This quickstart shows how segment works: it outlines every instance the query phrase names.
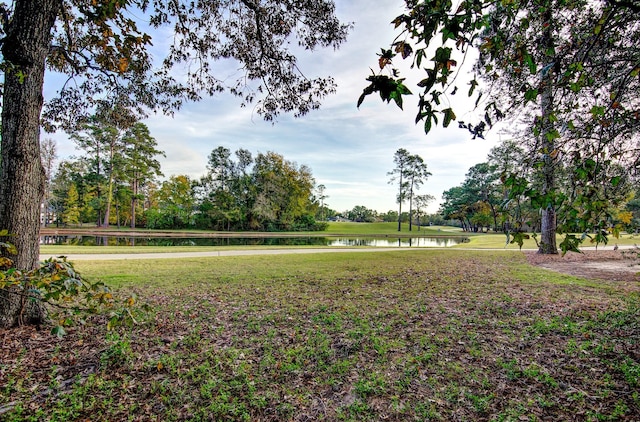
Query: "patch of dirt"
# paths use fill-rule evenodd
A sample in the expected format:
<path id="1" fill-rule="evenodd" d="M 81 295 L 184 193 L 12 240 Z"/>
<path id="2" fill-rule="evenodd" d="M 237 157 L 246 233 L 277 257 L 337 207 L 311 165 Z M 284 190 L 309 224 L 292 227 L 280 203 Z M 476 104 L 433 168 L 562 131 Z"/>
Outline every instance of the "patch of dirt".
<path id="1" fill-rule="evenodd" d="M 527 259 L 530 264 L 538 266 L 558 272 L 580 277 L 591 279 L 597 279 L 613 281 L 636 282 L 640 282 L 640 263 L 637 258 L 637 252 L 630 250 L 623 251 L 619 250 L 615 251 L 609 250 L 601 251 L 591 250 L 587 250 L 582 253 L 569 252 L 563 256 L 561 254 L 553 255 L 544 255 L 533 252 L 526 252 Z"/>

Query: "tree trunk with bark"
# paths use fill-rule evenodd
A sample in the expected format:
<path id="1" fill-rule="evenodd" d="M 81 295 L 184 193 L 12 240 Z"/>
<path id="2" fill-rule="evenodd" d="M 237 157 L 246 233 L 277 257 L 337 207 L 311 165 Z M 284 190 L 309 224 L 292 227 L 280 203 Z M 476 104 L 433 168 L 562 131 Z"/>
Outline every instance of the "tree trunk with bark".
<path id="1" fill-rule="evenodd" d="M 40 115 L 43 104 L 43 87 L 46 57 L 49 51 L 52 29 L 62 3 L 58 0 L 16 0 L 15 10 L 2 45 L 2 52 L 5 63 L 5 76 L 2 109 L 0 188 L 0 228 L 16 236 L 4 239 L 17 246 L 18 256 L 10 256 L 17 269 L 29 270 L 38 266 L 39 250 L 40 204 L 44 194 L 45 172 L 41 162 L 39 141 Z M 0 290 L 0 327 L 7 327 L 22 323 L 40 323 L 45 317 L 45 312 L 40 302 L 31 300 L 20 294 L 27 291 Z"/>
<path id="2" fill-rule="evenodd" d="M 556 146 L 554 131 L 554 126 L 551 116 L 553 109 L 553 90 L 555 78 L 555 64 L 545 64 L 546 71 L 542 70 L 541 81 L 541 109 L 540 134 L 541 154 L 543 158 L 541 169 L 542 185 L 541 193 L 545 204 L 541 210 L 541 240 L 539 245 L 538 254 L 557 254 L 556 230 L 557 226 L 554 196 L 553 194 L 556 188 Z M 548 51 L 553 51 L 555 46 L 553 41 L 551 15 L 551 9 L 547 9 L 545 19 L 547 24 L 542 33 L 541 47 Z"/>

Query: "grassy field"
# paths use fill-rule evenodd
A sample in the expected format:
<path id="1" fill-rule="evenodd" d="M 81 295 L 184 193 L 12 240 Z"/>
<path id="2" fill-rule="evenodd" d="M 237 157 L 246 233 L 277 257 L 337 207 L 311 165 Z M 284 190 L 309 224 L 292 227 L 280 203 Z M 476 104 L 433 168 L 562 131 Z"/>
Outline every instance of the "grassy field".
<path id="1" fill-rule="evenodd" d="M 318 420 L 335 421 L 484 420 L 507 421 L 537 420 L 634 421 L 640 413 L 640 291 L 639 284 L 579 279 L 529 266 L 521 253 L 508 251 L 417 250 L 393 252 L 207 258 L 203 259 L 78 262 L 77 267 L 88 279 L 107 281 L 121 296 L 134 292 L 153 308 L 137 326 L 106 332 L 101 317 L 73 330 L 62 341 L 29 327 L 3 334 L 0 369 L 0 418 L 7 421 L 232 420 L 257 421 Z"/>
<path id="2" fill-rule="evenodd" d="M 447 226 L 423 226 L 419 227 L 414 225 L 411 232 L 407 223 L 403 223 L 399 233 L 397 222 L 365 223 L 343 222 L 331 222 L 328 226 L 327 230 L 319 233 L 336 234 L 361 235 L 396 235 L 435 236 L 439 235 L 450 236 L 456 236 L 464 234 L 460 228 Z"/>

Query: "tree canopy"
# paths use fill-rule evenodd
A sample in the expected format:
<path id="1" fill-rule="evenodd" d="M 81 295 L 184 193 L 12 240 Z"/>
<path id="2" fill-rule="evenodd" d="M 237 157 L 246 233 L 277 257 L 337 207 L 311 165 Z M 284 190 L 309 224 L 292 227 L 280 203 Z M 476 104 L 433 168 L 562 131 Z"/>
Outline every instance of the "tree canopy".
<path id="1" fill-rule="evenodd" d="M 636 48 L 640 40 L 640 4 L 636 1 L 598 0 L 550 0 L 476 1 L 406 0 L 406 12 L 391 21 L 400 32 L 389 48 L 382 48 L 378 62 L 380 71 L 370 76 L 358 104 L 368 95 L 378 92 L 383 100 L 393 100 L 402 108 L 402 96 L 411 94 L 406 81 L 394 64 L 396 56 L 411 60 L 411 66 L 424 73 L 416 84 L 419 89 L 416 122 L 423 122 L 426 134 L 437 124 L 447 127 L 457 119 L 456 92 L 461 91 L 474 99 L 475 107 L 482 109 L 481 118 L 474 122 L 459 121 L 457 126 L 469 130 L 474 137 L 484 137 L 485 131 L 498 121 L 508 119 L 518 139 L 526 143 L 531 159 L 527 163 L 536 174 L 533 184 L 522 188 L 539 207 L 543 216 L 540 253 L 556 253 L 557 214 L 566 204 L 566 195 L 559 194 L 558 173 L 570 169 L 576 179 L 583 178 L 585 166 L 592 169 L 591 176 L 609 174 L 611 165 L 628 169 L 627 175 L 633 175 L 639 165 L 637 152 L 640 123 L 640 49 Z M 469 79 L 463 72 L 466 61 L 473 61 L 472 75 Z M 619 177 L 606 178 L 611 189 L 618 185 Z M 589 202 L 584 198 L 572 202 L 574 209 Z"/>

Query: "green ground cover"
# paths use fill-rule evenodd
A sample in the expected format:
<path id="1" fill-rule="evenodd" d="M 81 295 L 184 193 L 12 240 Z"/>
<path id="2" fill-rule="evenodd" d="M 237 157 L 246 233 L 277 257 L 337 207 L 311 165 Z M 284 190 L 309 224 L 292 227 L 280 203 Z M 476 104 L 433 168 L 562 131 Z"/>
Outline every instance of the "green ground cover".
<path id="1" fill-rule="evenodd" d="M 4 334 L 0 373 L 0 419 L 11 421 L 39 420 L 249 420 L 262 421 L 307 420 L 350 421 L 405 420 L 633 420 L 640 412 L 640 289 L 637 283 L 585 280 L 529 266 L 521 253 L 508 251 L 415 250 L 417 251 L 206 258 L 202 259 L 77 262 L 77 269 L 91 280 L 100 279 L 115 287 L 119 295 L 136 294 L 153 308 L 136 326 L 107 332 L 100 316 L 58 340 L 30 327 Z"/>
<path id="2" fill-rule="evenodd" d="M 450 236 L 455 236 L 463 234 L 461 228 L 446 226 L 421 226 L 413 225 L 411 232 L 407 223 L 402 223 L 400 233 L 397 229 L 398 227 L 397 222 L 366 223 L 344 222 L 330 222 L 326 231 L 316 233 L 360 235 L 396 235 L 435 236 L 439 235 Z"/>

